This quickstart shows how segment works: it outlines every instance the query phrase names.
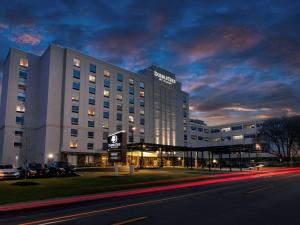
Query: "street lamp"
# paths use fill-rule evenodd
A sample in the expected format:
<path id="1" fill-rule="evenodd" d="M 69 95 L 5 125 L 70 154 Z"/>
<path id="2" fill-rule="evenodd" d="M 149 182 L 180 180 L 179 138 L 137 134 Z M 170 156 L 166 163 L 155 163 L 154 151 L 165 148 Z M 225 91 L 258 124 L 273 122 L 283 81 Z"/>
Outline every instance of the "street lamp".
<path id="1" fill-rule="evenodd" d="M 131 140 L 131 144 L 133 144 L 134 140 L 134 130 L 137 128 L 133 127 L 131 129 L 131 135 L 132 139 Z M 133 150 L 131 145 L 131 157 L 130 162 L 131 160 L 130 165 L 132 165 L 133 155 Z"/>

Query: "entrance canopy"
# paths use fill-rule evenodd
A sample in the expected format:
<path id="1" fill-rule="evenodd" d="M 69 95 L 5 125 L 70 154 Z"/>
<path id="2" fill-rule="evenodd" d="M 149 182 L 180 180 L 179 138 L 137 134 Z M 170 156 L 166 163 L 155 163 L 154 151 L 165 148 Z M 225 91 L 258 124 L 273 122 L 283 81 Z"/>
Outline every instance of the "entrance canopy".
<path id="1" fill-rule="evenodd" d="M 164 151 L 169 152 L 176 151 L 181 152 L 179 151 L 186 152 L 191 152 L 189 151 L 196 152 L 210 152 L 216 154 L 225 153 L 246 152 L 256 152 L 255 144 L 248 144 L 242 145 L 244 144 L 236 145 L 212 146 L 206 147 L 192 147 L 174 146 L 157 144 L 149 143 L 132 143 L 134 144 L 129 144 L 127 145 L 127 149 L 135 151 Z"/>

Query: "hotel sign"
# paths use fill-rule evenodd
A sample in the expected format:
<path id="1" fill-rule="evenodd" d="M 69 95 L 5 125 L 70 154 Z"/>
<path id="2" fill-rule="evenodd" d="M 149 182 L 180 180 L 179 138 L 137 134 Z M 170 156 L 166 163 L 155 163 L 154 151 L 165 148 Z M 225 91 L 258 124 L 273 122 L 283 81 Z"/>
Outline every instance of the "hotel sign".
<path id="1" fill-rule="evenodd" d="M 127 144 L 126 137 L 126 132 L 122 131 L 120 132 L 119 132 L 109 135 L 107 141 L 109 150 L 110 149 L 120 149 L 125 148 Z"/>
<path id="2" fill-rule="evenodd" d="M 170 84 L 175 84 L 176 82 L 176 80 L 172 78 L 171 77 L 160 73 L 156 71 L 154 71 L 154 76 L 158 77 L 159 80 L 165 83 Z"/>

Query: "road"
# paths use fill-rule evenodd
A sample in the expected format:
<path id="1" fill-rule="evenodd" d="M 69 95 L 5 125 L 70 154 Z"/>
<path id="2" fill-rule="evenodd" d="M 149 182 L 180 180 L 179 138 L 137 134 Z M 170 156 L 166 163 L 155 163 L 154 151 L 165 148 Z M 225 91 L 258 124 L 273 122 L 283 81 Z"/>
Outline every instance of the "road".
<path id="1" fill-rule="evenodd" d="M 102 224 L 106 225 L 141 224 L 177 224 L 179 225 L 186 224 L 238 225 L 258 225 L 262 224 L 283 225 L 300 225 L 299 207 L 300 199 L 300 173 L 293 173 L 277 176 L 273 176 L 261 178 L 214 184 L 209 185 L 161 192 L 127 197 L 116 199 L 110 199 L 73 205 L 46 208 L 6 214 L 0 216 L 0 224 L 80 224 Z"/>

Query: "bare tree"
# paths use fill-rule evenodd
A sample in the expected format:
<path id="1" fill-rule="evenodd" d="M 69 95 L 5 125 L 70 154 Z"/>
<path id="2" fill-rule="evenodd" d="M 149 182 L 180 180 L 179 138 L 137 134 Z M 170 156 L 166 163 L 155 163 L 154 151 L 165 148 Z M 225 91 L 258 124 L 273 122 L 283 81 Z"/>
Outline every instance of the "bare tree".
<path id="1" fill-rule="evenodd" d="M 299 151 L 299 146 L 300 120 L 300 116 L 296 116 L 292 117 L 286 117 L 269 119 L 264 122 L 262 127 L 259 132 L 259 142 L 263 143 L 263 144 L 268 146 L 269 153 L 273 154 L 287 161 L 291 161 L 294 157 L 298 155 Z"/>

